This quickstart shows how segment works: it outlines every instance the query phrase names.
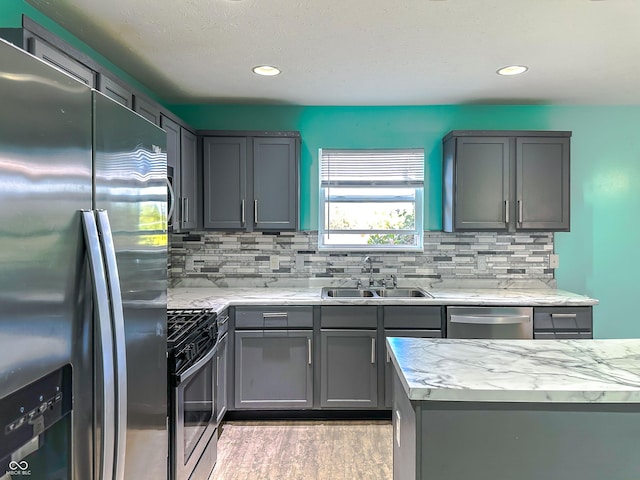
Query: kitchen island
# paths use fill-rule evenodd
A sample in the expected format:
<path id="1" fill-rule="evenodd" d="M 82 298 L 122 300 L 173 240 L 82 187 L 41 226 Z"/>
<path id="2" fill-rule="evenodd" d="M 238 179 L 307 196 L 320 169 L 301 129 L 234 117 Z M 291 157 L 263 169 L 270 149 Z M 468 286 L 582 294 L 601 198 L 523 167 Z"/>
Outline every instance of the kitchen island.
<path id="1" fill-rule="evenodd" d="M 388 338 L 395 373 L 393 383 L 394 479 L 481 480 L 538 480 L 542 479 L 627 480 L 640 478 L 640 457 L 637 446 L 640 438 L 640 340 L 465 340 L 409 338 Z"/>

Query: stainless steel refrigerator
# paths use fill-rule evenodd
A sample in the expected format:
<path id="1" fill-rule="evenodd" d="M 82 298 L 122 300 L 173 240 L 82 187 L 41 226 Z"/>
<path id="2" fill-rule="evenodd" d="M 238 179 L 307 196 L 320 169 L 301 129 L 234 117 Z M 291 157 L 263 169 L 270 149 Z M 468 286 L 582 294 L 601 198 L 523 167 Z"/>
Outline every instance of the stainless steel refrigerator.
<path id="1" fill-rule="evenodd" d="M 127 109 L 20 50 L 0 40 L 0 479 L 29 474 L 33 479 L 62 480 L 165 479 L 167 472 L 167 413 L 166 330 L 167 242 L 166 133 Z"/>

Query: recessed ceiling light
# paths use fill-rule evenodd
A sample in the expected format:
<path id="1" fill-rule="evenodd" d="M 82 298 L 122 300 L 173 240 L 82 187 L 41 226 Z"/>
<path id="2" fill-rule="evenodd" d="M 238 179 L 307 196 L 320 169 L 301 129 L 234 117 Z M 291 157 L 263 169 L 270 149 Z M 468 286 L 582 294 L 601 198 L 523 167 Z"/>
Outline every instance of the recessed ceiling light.
<path id="1" fill-rule="evenodd" d="M 496 73 L 500 75 L 507 76 L 522 74 L 528 70 L 528 67 L 521 65 L 511 65 L 500 68 Z"/>
<path id="2" fill-rule="evenodd" d="M 266 76 L 274 76 L 279 74 L 282 72 L 277 67 L 268 65 L 263 65 L 259 66 L 253 67 L 253 72 L 259 75 Z"/>

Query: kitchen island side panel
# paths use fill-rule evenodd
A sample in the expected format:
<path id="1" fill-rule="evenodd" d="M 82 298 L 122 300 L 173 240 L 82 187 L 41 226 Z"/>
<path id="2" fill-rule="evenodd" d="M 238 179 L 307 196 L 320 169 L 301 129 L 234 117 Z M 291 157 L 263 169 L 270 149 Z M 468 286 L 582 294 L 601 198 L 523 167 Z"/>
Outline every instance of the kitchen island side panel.
<path id="1" fill-rule="evenodd" d="M 447 480 L 470 478 L 477 480 L 538 480 L 542 479 L 625 480 L 640 478 L 640 458 L 637 454 L 637 442 L 640 437 L 640 406 L 632 404 L 499 404 L 458 402 L 417 402 L 417 412 L 419 477 L 393 477 Z"/>

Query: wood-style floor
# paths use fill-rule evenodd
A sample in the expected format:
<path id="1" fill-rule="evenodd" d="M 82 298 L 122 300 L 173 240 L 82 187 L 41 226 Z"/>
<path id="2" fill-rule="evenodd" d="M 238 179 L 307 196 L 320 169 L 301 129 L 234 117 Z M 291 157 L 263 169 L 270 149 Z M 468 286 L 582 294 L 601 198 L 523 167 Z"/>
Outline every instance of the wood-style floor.
<path id="1" fill-rule="evenodd" d="M 301 421 L 236 421 L 224 423 L 218 442 L 218 458 L 210 480 L 390 480 L 392 476 L 392 426 L 390 421 Z"/>

